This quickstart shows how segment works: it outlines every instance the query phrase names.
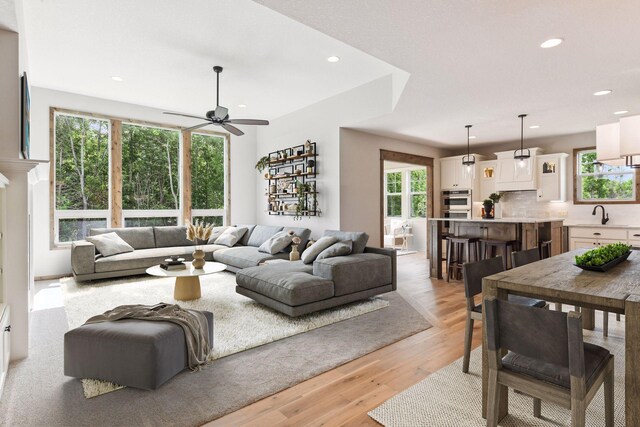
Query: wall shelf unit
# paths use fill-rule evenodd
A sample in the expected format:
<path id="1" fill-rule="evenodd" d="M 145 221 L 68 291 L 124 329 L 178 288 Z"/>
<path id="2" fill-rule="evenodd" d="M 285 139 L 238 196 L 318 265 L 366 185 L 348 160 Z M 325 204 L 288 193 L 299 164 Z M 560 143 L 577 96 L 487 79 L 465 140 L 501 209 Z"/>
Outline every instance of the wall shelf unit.
<path id="1" fill-rule="evenodd" d="M 292 216 L 297 217 L 308 216 L 319 216 L 316 181 L 318 173 L 317 148 L 315 141 L 303 144 L 271 152 L 267 155 L 270 159 L 265 179 L 267 183 L 266 193 L 267 199 L 267 212 L 271 215 Z"/>

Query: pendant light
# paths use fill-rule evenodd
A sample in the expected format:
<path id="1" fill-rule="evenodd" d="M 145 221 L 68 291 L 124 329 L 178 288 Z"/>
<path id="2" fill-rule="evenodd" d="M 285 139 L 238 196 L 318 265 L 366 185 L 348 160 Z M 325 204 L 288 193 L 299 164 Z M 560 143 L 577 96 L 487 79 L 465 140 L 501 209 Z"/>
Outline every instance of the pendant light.
<path id="1" fill-rule="evenodd" d="M 473 125 L 466 125 L 465 127 L 467 130 L 467 155 L 462 157 L 462 164 L 466 166 L 468 171 L 470 171 L 472 166 L 476 163 L 476 160 L 475 156 L 470 154 L 470 129 Z"/>
<path id="2" fill-rule="evenodd" d="M 620 156 L 624 158 L 627 167 L 636 168 L 640 168 L 640 115 L 625 117 L 620 119 L 620 143 L 619 147 L 620 151 Z"/>
<path id="3" fill-rule="evenodd" d="M 604 164 L 612 166 L 625 166 L 625 159 L 621 158 L 620 149 L 620 132 L 621 126 L 619 122 L 618 122 L 596 126 L 596 152 L 597 160 L 593 163 L 597 168 L 596 162 L 601 165 Z"/>
<path id="4" fill-rule="evenodd" d="M 518 116 L 521 120 L 521 144 L 520 149 L 516 149 L 514 152 L 514 159 L 519 161 L 518 165 L 522 168 L 526 167 L 525 161 L 531 157 L 530 150 L 528 149 L 525 150 L 523 146 L 523 139 L 524 119 L 528 114 L 521 114 Z"/>

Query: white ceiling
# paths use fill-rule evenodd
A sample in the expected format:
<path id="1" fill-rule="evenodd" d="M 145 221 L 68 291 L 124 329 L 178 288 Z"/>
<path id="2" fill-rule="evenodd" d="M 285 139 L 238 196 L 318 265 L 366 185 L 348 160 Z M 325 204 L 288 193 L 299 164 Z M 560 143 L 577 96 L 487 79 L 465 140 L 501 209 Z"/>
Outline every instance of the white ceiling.
<path id="1" fill-rule="evenodd" d="M 17 20 L 15 6 L 15 0 L 0 0 L 0 29 L 2 30 L 17 31 Z"/>
<path id="2" fill-rule="evenodd" d="M 215 107 L 215 75 L 211 68 L 215 65 L 222 65 L 220 103 L 229 108 L 232 118 L 275 118 L 389 74 L 405 73 L 375 58 L 267 8 L 248 0 L 134 0 L 112 0 L 108 2 L 95 0 L 24 0 L 24 14 L 29 58 L 30 80 L 32 85 L 181 112 L 200 115 Z M 333 54 L 343 59 L 334 65 L 325 59 Z M 120 76 L 125 80 L 119 83 L 112 80 L 111 76 Z M 246 108 L 239 108 L 238 104 L 247 104 Z"/>
<path id="3" fill-rule="evenodd" d="M 528 112 L 524 137 L 529 138 L 592 131 L 596 125 L 616 121 L 613 111 L 628 110 L 632 113 L 640 114 L 640 1 L 636 0 L 507 0 L 401 0 L 255 0 L 265 5 L 412 74 L 393 113 L 361 125 L 363 129 L 380 134 L 432 141 L 446 145 L 460 145 L 466 142 L 465 124 L 474 124 L 472 131 L 478 138 L 472 144 L 519 139 L 520 125 L 516 115 Z M 540 49 L 539 44 L 550 37 L 563 37 L 565 42 L 554 49 Z M 596 97 L 591 94 L 600 89 L 613 89 L 612 95 Z M 527 129 L 533 123 L 541 126 L 536 130 Z"/>

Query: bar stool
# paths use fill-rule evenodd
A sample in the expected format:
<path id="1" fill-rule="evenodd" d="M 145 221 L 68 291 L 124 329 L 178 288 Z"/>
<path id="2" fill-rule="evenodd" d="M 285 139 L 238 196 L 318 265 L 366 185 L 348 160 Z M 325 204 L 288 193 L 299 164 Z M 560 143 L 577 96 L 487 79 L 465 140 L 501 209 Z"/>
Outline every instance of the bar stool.
<path id="1" fill-rule="evenodd" d="M 540 254 L 540 259 L 545 259 L 551 257 L 551 250 L 552 240 L 547 240 L 549 241 L 540 241 L 538 245 Z"/>
<path id="2" fill-rule="evenodd" d="M 507 240 L 485 239 L 480 239 L 482 259 L 489 259 L 497 256 L 498 249 L 500 249 L 503 261 L 503 264 L 505 271 L 508 267 L 508 262 L 511 257 L 511 253 L 518 250 L 519 242 L 516 240 Z"/>
<path id="3" fill-rule="evenodd" d="M 453 273 L 455 276 L 456 280 L 459 280 L 462 269 L 462 265 L 466 262 L 474 262 L 479 260 L 480 251 L 479 250 L 479 243 L 480 239 L 476 237 L 460 236 L 451 236 L 447 238 L 447 257 L 446 261 L 447 281 L 448 283 Z M 473 253 L 471 250 L 473 247 Z"/>
<path id="4" fill-rule="evenodd" d="M 445 246 L 446 244 L 444 253 L 443 251 L 443 256 L 442 261 L 446 261 L 449 250 L 450 242 L 449 237 L 453 237 L 454 235 L 451 233 L 442 233 L 442 240 L 446 241 Z"/>

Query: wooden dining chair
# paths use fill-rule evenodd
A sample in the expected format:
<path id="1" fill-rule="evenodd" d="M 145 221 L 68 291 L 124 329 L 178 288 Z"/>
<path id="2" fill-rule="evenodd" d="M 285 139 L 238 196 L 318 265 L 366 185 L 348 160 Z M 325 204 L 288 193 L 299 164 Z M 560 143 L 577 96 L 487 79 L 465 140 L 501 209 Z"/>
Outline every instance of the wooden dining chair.
<path id="1" fill-rule="evenodd" d="M 463 372 L 468 374 L 474 324 L 475 320 L 482 320 L 482 303 L 476 304 L 475 297 L 482 293 L 482 278 L 505 271 L 502 258 L 500 256 L 472 263 L 467 263 L 462 266 L 466 301 L 467 305 L 463 362 Z M 532 299 L 514 295 L 509 295 L 509 300 L 515 303 L 529 306 L 542 307 L 546 307 L 546 302 L 542 300 Z"/>
<path id="2" fill-rule="evenodd" d="M 585 427 L 586 408 L 602 384 L 604 384 L 605 416 L 605 427 L 614 427 L 614 357 L 606 348 L 583 342 L 582 318 L 580 313 L 573 311 L 568 314 L 562 312 L 545 310 L 519 305 L 489 297 L 485 301 L 485 314 L 488 363 L 487 426 L 497 427 L 501 393 L 505 387 L 513 388 L 533 398 L 534 417 L 541 418 L 541 400 L 550 402 L 571 410 L 571 427 Z"/>
<path id="3" fill-rule="evenodd" d="M 511 256 L 512 258 L 512 267 L 515 268 L 541 260 L 540 252 L 537 248 L 533 248 L 528 250 L 516 252 L 512 252 Z M 606 337 L 608 336 L 608 328 L 609 312 L 603 312 L 603 336 Z M 555 311 L 562 311 L 562 303 L 555 303 Z M 577 305 L 574 310 L 579 311 L 580 309 Z M 617 316 L 617 320 L 620 320 L 619 313 Z"/>

